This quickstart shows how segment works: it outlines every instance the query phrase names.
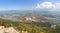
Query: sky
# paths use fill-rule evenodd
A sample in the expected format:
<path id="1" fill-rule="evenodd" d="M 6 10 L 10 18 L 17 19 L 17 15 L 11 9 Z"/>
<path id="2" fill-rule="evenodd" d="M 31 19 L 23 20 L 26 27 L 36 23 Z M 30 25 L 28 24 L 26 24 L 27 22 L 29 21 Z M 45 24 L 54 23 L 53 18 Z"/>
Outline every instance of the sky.
<path id="1" fill-rule="evenodd" d="M 51 10 L 59 10 L 60 8 L 60 0 L 0 0 L 0 10 L 21 10 L 25 9 L 23 10 L 27 9 L 25 10 L 32 9 L 39 9 L 43 10 L 41 9 Z M 56 9 L 56 8 L 57 8 L 58 9 Z"/>

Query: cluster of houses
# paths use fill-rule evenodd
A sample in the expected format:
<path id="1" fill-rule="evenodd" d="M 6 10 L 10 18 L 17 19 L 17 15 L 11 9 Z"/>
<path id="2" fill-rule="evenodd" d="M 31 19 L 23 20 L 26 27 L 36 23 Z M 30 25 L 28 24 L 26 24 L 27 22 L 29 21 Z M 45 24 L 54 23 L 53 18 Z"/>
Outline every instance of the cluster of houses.
<path id="1" fill-rule="evenodd" d="M 25 15 L 6 15 L 0 18 L 5 19 L 15 21 L 38 21 L 36 22 L 44 21 L 42 22 L 47 21 L 47 17 L 35 15 L 30 15 L 32 16 L 28 15 L 27 16 Z"/>

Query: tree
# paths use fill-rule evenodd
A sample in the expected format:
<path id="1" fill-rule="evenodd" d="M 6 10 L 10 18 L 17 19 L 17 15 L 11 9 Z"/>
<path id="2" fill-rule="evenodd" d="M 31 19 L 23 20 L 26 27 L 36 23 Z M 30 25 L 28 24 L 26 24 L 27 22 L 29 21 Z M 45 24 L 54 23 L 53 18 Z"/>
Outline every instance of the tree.
<path id="1" fill-rule="evenodd" d="M 3 26 L 4 24 L 4 22 L 1 18 L 0 20 L 0 25 Z"/>

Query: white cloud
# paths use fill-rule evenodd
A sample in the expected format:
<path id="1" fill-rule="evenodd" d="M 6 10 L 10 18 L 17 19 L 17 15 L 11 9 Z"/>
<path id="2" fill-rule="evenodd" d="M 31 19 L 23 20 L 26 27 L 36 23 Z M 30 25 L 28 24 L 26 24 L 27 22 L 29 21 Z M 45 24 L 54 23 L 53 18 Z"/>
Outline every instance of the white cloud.
<path id="1" fill-rule="evenodd" d="M 54 8 L 55 4 L 54 6 L 51 2 L 44 2 L 40 4 L 37 4 L 36 8 Z"/>
<path id="2" fill-rule="evenodd" d="M 42 2 L 44 3 L 37 4 L 36 9 L 40 9 L 52 11 L 56 11 L 56 10 L 60 11 L 60 3 L 56 3 L 54 5 L 52 2 Z"/>

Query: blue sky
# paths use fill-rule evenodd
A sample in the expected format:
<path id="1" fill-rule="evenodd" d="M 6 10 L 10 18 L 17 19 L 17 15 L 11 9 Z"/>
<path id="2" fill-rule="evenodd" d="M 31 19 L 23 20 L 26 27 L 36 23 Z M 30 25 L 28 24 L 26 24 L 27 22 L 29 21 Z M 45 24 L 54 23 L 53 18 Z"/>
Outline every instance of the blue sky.
<path id="1" fill-rule="evenodd" d="M 44 2 L 48 2 L 57 3 L 58 2 L 59 4 L 60 0 L 0 0 L 0 9 L 31 9 L 37 6 L 37 4 L 40 4 Z"/>
<path id="2" fill-rule="evenodd" d="M 4 9 L 13 8 L 32 8 L 32 7 L 36 2 L 37 4 L 36 0 L 0 0 L 0 9 Z"/>

